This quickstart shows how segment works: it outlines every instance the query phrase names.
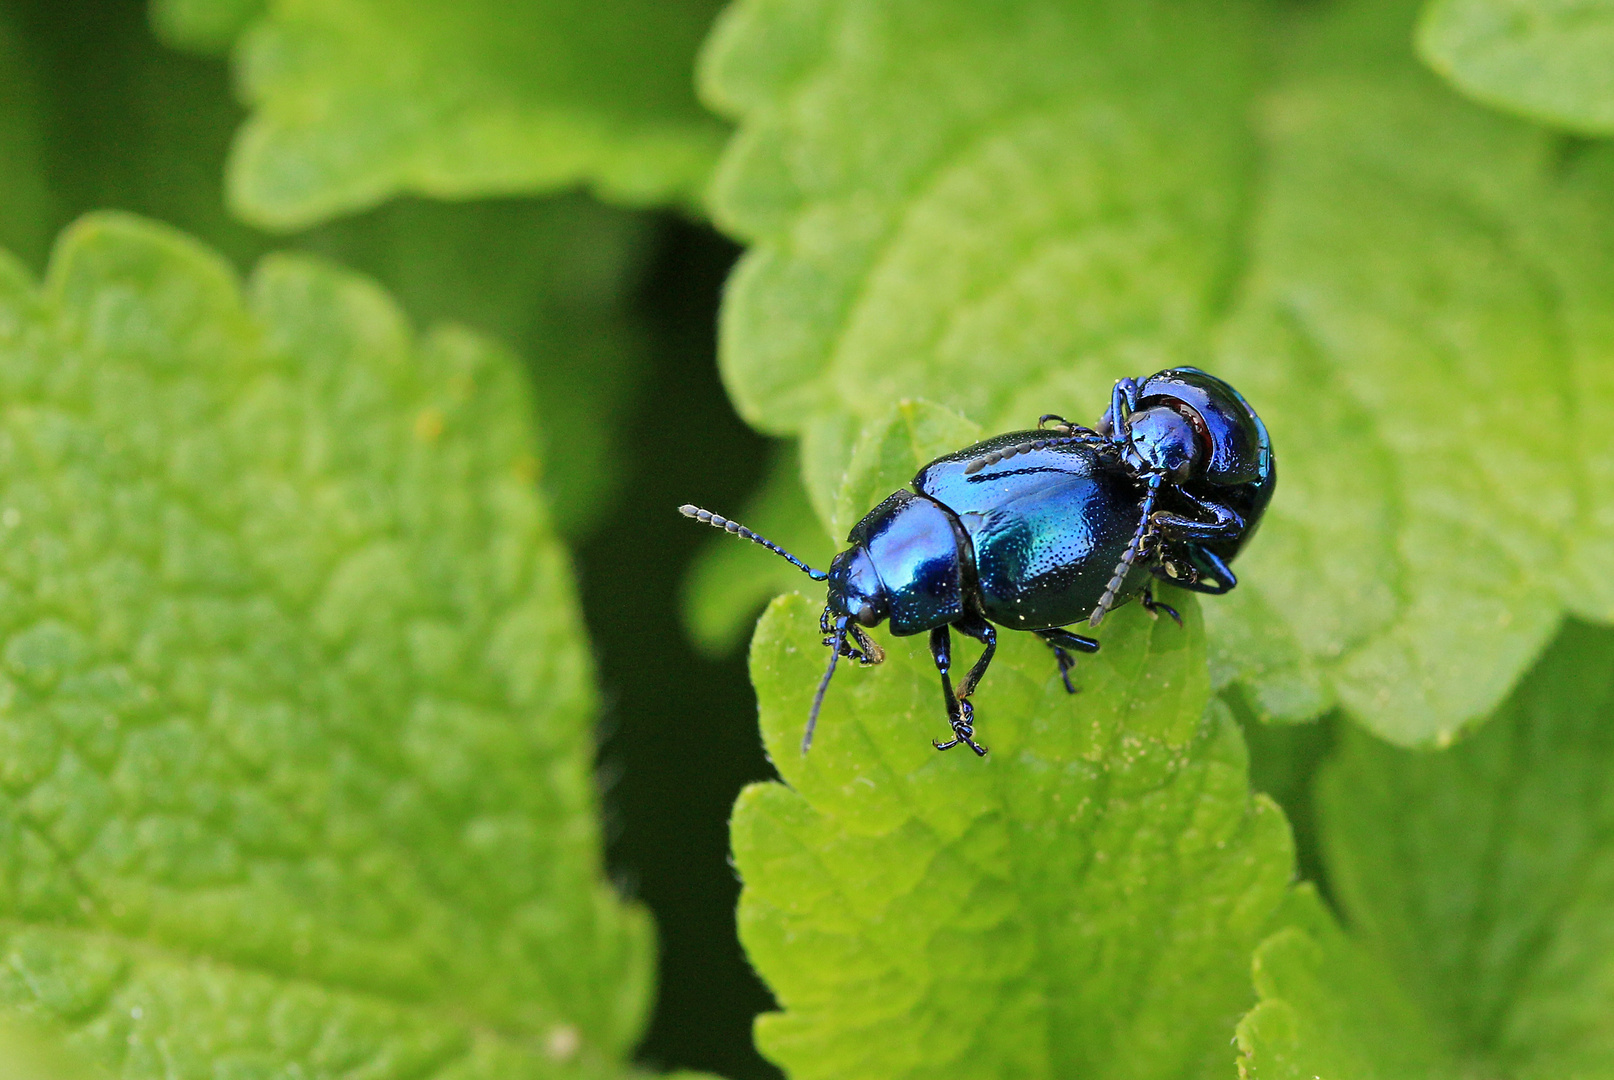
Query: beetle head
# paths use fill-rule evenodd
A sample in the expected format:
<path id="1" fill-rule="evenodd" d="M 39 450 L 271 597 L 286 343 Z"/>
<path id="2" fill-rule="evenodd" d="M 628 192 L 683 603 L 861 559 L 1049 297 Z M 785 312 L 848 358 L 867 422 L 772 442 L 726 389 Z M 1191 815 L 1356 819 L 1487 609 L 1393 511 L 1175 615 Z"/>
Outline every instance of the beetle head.
<path id="1" fill-rule="evenodd" d="M 1156 405 L 1133 412 L 1127 424 L 1128 441 L 1125 452 L 1131 466 L 1141 472 L 1158 473 L 1173 483 L 1183 483 L 1204 463 L 1209 448 L 1201 438 L 1190 417 L 1168 405 Z"/>
<path id="2" fill-rule="evenodd" d="M 839 553 L 831 563 L 828 580 L 828 605 L 831 611 L 863 627 L 875 627 L 890 615 L 891 597 L 876 571 L 871 556 L 862 546 L 858 545 Z"/>

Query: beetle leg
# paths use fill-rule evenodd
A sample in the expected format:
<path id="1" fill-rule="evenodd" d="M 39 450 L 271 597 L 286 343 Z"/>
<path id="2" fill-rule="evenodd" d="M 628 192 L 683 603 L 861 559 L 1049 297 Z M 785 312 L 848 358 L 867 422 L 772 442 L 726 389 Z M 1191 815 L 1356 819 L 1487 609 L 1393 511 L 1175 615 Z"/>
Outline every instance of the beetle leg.
<path id="1" fill-rule="evenodd" d="M 1179 490 L 1178 494 L 1206 512 L 1212 520 L 1207 521 L 1162 511 L 1152 514 L 1151 524 L 1170 539 L 1182 541 L 1211 541 L 1236 539 L 1245 529 L 1246 524 L 1242 516 L 1227 507 L 1195 497 Z"/>
<path id="2" fill-rule="evenodd" d="M 1101 644 L 1096 640 L 1061 629 L 1055 629 L 1033 631 L 1048 644 L 1055 654 L 1061 678 L 1068 692 L 1073 694 L 1077 692 L 1068 675 L 1076 660 L 1065 650 L 1070 649 L 1086 653 L 1097 653 Z"/>
<path id="3" fill-rule="evenodd" d="M 1126 421 L 1137 407 L 1139 386 L 1135 379 L 1124 378 L 1116 382 L 1112 390 L 1112 400 L 1110 408 L 1098 425 L 1098 430 L 1109 437 L 1110 441 L 1119 447 L 1125 447 L 1130 437 Z"/>
<path id="4" fill-rule="evenodd" d="M 1179 627 L 1183 627 L 1183 621 L 1179 613 L 1171 606 L 1155 600 L 1152 591 L 1152 586 L 1145 586 L 1140 599 L 1141 604 L 1150 615 L 1158 618 L 1158 613 L 1163 612 L 1171 617 Z"/>
<path id="5" fill-rule="evenodd" d="M 963 701 L 971 697 L 978 684 L 989 666 L 994 656 L 997 642 L 997 636 L 994 628 L 982 618 L 975 618 L 955 624 L 960 632 L 984 644 L 985 650 L 961 682 L 957 694 L 958 698 Z"/>
<path id="6" fill-rule="evenodd" d="M 968 746 L 979 756 L 987 754 L 987 748 L 973 740 L 973 708 L 967 700 L 961 701 L 956 697 L 950 679 L 951 640 L 948 626 L 944 625 L 931 630 L 930 643 L 932 655 L 940 675 L 945 703 L 954 737 L 945 743 L 932 741 L 937 750 L 950 749 L 962 743 Z"/>

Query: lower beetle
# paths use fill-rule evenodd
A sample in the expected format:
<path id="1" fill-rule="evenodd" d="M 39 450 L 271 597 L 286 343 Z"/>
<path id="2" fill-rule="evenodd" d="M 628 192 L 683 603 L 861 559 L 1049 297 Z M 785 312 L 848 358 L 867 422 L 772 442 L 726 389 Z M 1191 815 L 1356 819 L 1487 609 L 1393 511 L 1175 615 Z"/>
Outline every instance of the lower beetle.
<path id="1" fill-rule="evenodd" d="M 1197 368 L 1181 367 L 1115 383 L 1110 407 L 1093 429 L 1048 414 L 1035 430 L 1008 433 L 936 459 L 856 524 L 827 572 L 815 569 L 742 525 L 688 504 L 680 512 L 768 548 L 829 588 L 820 624 L 832 653 L 812 705 L 801 747 L 808 752 L 823 699 L 840 656 L 877 664 L 885 655 L 864 631 L 886 620 L 897 637 L 928 631 L 953 737 L 936 749 L 965 745 L 981 756 L 988 748 L 975 740 L 972 695 L 996 652 L 996 627 L 1034 632 L 1051 647 L 1068 692 L 1074 652 L 1096 653 L 1101 643 L 1063 628 L 1083 621 L 1096 628 L 1109 610 L 1135 597 L 1152 613 L 1178 614 L 1154 599 L 1149 585 L 1157 578 L 1201 593 L 1224 594 L 1238 583 L 1229 565 L 1255 531 L 1275 488 L 1275 466 L 1268 430 L 1243 397 L 1227 383 Z M 951 683 L 951 628 L 984 644 L 984 652 L 955 689 Z"/>

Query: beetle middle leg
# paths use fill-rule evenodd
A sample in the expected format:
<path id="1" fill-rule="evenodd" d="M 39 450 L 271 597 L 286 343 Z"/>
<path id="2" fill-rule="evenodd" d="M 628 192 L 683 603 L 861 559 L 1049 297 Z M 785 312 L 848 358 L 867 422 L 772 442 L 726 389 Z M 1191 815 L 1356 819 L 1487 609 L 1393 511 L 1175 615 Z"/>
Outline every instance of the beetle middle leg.
<path id="1" fill-rule="evenodd" d="M 1068 692 L 1073 694 L 1077 692 L 1070 679 L 1069 673 L 1076 662 L 1067 649 L 1090 654 L 1099 651 L 1100 643 L 1096 640 L 1061 629 L 1054 628 L 1034 631 L 1036 635 L 1044 640 L 1054 652 L 1059 668 L 1061 678 Z"/>
<path id="2" fill-rule="evenodd" d="M 932 741 L 937 750 L 947 750 L 961 744 L 967 745 L 979 756 L 984 756 L 988 749 L 973 739 L 973 708 L 967 699 L 961 700 L 956 696 L 950 679 L 951 641 L 949 626 L 935 627 L 930 633 L 930 647 L 933 659 L 940 674 L 944 700 L 954 737 L 945 743 Z M 973 668 L 965 684 L 974 689 L 970 679 L 980 677 Z M 976 667 L 984 670 L 984 666 L 978 662 Z"/>

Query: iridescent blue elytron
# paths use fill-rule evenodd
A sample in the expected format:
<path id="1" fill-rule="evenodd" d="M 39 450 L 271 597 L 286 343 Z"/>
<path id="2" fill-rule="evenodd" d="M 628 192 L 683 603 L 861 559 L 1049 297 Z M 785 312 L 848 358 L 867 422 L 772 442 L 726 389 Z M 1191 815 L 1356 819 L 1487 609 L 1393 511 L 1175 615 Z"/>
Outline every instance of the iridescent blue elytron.
<path id="1" fill-rule="evenodd" d="M 1097 652 L 1100 642 L 1064 628 L 1081 623 L 1096 627 L 1113 607 L 1136 598 L 1152 613 L 1181 617 L 1151 594 L 1156 578 L 1201 593 L 1224 594 L 1238 583 L 1229 565 L 1255 531 L 1274 491 L 1276 475 L 1271 440 L 1262 421 L 1236 389 L 1197 368 L 1181 367 L 1115 384 L 1110 407 L 1094 428 L 1079 426 L 1051 414 L 1041 418 L 1038 429 L 1008 433 L 938 458 L 919 471 L 910 488 L 895 492 L 858 523 L 827 572 L 813 569 L 771 542 L 730 520 L 687 504 L 680 512 L 763 545 L 829 587 L 821 623 L 831 658 L 813 702 L 802 744 L 804 754 L 810 746 L 819 710 L 839 657 L 879 664 L 885 655 L 864 631 L 888 620 L 894 636 L 928 633 L 953 737 L 936 748 L 963 745 L 984 756 L 988 749 L 975 739 L 972 695 L 995 654 L 997 627 L 1034 632 L 1051 646 L 1067 691 L 1075 652 Z M 984 651 L 955 689 L 950 678 L 953 629 L 984 644 Z"/>

